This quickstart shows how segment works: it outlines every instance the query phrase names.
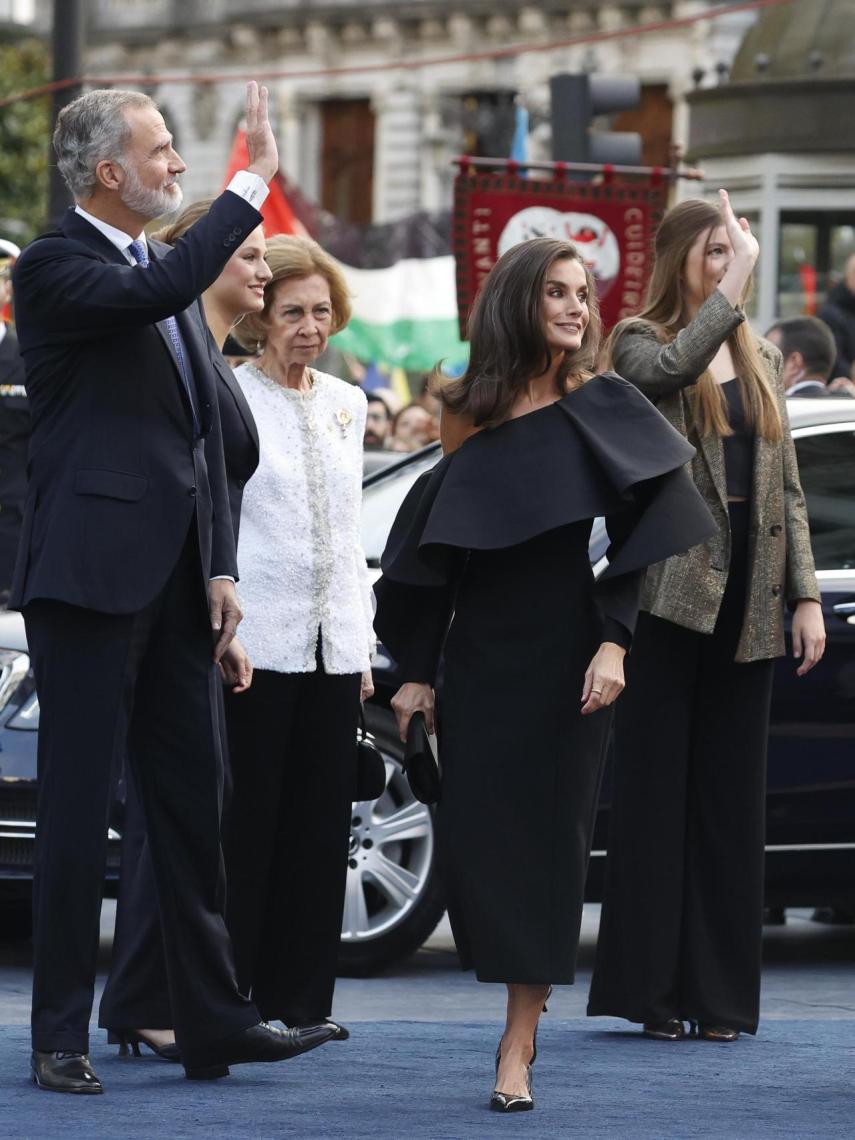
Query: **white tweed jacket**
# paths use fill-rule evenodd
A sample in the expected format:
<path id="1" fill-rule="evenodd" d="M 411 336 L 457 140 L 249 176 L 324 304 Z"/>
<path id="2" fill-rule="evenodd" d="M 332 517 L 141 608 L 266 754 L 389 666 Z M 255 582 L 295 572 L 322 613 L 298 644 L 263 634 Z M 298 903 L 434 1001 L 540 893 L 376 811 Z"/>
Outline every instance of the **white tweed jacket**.
<path id="1" fill-rule="evenodd" d="M 235 371 L 259 429 L 260 464 L 244 490 L 238 558 L 240 577 L 238 589 L 244 616 L 238 633 L 255 667 L 288 674 L 315 671 L 318 630 L 322 631 L 322 658 L 325 671 L 338 675 L 368 670 L 373 646 L 373 594 L 360 538 L 361 488 L 366 399 L 360 388 L 312 369 L 313 386 L 306 394 L 279 386 L 250 362 Z"/>

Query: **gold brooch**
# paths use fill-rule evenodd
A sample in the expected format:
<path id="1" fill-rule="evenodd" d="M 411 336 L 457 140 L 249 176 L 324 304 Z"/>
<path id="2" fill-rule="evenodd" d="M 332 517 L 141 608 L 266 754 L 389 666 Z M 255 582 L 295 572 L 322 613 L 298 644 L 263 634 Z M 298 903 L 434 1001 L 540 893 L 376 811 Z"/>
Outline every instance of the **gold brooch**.
<path id="1" fill-rule="evenodd" d="M 341 408 L 336 414 L 336 420 L 341 430 L 343 436 L 345 436 L 348 428 L 351 423 L 353 418 L 351 412 L 346 408 Z"/>

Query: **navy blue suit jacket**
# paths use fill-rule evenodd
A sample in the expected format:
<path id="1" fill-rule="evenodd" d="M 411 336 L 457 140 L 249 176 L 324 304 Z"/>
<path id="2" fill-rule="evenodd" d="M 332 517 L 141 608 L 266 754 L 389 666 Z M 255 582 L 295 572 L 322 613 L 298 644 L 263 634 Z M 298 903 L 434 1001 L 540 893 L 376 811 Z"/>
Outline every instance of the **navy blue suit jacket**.
<path id="1" fill-rule="evenodd" d="M 70 209 L 55 232 L 35 240 L 21 255 L 15 269 L 17 331 L 25 366 L 32 421 L 28 493 L 10 604 L 20 608 L 36 598 L 54 599 L 108 613 L 134 613 L 158 595 L 176 564 L 195 512 L 203 576 L 237 575 L 214 373 L 199 296 L 216 278 L 235 249 L 262 220 L 258 211 L 227 190 L 172 249 L 150 242 L 150 266 L 145 270 L 129 265 L 122 253 L 85 219 Z M 177 318 L 195 381 L 204 438 L 196 441 L 174 353 L 162 321 L 173 314 Z"/>

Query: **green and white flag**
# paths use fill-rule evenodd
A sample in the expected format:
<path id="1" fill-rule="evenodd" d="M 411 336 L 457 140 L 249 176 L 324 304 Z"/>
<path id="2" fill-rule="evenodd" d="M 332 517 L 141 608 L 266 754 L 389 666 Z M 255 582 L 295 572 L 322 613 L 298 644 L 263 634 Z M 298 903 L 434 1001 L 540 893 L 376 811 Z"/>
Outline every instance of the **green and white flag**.
<path id="1" fill-rule="evenodd" d="M 353 314 L 349 326 L 331 340 L 332 345 L 365 361 L 374 361 L 412 371 L 427 371 L 442 361 L 450 370 L 458 370 L 468 359 L 468 346 L 460 340 L 456 300 L 455 263 L 452 255 L 402 259 L 385 268 L 363 269 L 340 263 L 352 295 Z"/>

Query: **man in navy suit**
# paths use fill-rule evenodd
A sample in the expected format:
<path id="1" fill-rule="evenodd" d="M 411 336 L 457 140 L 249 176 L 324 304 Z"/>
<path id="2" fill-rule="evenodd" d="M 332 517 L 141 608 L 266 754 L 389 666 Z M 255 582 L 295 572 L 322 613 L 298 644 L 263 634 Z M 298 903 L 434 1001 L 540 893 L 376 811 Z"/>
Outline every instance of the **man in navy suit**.
<path id="1" fill-rule="evenodd" d="M 237 574 L 213 373 L 198 296 L 216 279 L 230 255 L 262 220 L 258 211 L 279 161 L 267 116 L 267 92 L 247 86 L 247 137 L 251 159 L 202 219 L 165 256 L 146 246 L 144 223 L 181 205 L 178 177 L 185 169 L 157 107 L 145 94 L 112 90 L 88 92 L 62 110 L 53 139 L 59 166 L 76 201 L 54 232 L 32 242 L 15 265 L 17 325 L 31 407 L 30 479 L 10 604 L 23 610 L 40 701 L 39 796 L 34 885 L 33 1081 L 41 1088 L 78 1094 L 103 1091 L 88 1057 L 88 1025 L 93 996 L 109 805 L 116 768 L 125 752 L 143 803 L 157 883 L 177 1043 L 188 1077 L 226 1076 L 229 1064 L 291 1057 L 329 1039 L 327 1030 L 283 1031 L 267 1026 L 236 985 L 230 944 L 223 920 L 224 883 L 219 834 L 223 763 L 214 701 L 217 662 L 227 653 L 240 616 L 234 585 Z M 114 1027 L 125 1035 L 142 1027 Z"/>
<path id="2" fill-rule="evenodd" d="M 777 321 L 766 333 L 766 337 L 781 350 L 783 358 L 782 378 L 787 397 L 812 398 L 822 398 L 832 396 L 828 383 L 835 361 L 837 347 L 830 328 L 820 319 L 810 316 L 799 316 Z"/>

